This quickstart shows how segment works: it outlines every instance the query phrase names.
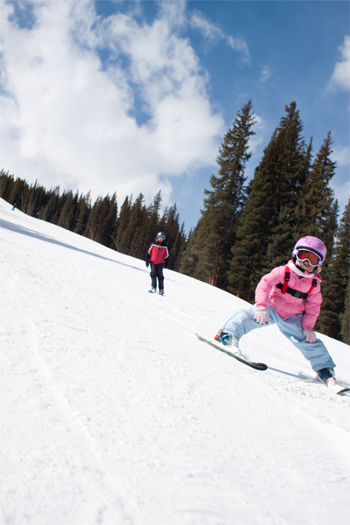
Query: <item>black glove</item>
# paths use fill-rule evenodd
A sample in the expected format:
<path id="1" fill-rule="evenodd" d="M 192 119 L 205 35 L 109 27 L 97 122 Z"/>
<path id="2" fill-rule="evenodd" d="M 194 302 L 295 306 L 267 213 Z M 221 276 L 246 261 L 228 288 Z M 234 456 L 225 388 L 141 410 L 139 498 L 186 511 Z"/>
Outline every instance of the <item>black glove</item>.
<path id="1" fill-rule="evenodd" d="M 149 262 L 147 260 L 146 262 L 146 267 L 150 266 L 149 265 Z"/>

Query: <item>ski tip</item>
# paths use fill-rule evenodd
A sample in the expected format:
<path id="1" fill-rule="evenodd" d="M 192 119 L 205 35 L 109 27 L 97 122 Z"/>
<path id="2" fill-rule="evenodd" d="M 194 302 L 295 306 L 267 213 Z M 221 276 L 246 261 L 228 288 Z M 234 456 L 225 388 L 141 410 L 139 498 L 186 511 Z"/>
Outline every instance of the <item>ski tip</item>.
<path id="1" fill-rule="evenodd" d="M 256 367 L 257 369 L 258 367 L 258 369 L 263 371 L 268 369 L 268 366 L 264 363 L 254 363 Z"/>
<path id="2" fill-rule="evenodd" d="M 336 392 L 337 395 L 344 396 L 349 396 L 350 394 L 350 388 L 342 388 L 340 391 Z"/>

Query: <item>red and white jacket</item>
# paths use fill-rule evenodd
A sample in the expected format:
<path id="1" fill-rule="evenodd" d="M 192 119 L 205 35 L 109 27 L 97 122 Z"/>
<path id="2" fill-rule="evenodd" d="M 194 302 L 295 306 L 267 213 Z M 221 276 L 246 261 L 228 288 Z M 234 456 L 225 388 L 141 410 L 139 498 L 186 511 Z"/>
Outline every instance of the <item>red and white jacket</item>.
<path id="1" fill-rule="evenodd" d="M 155 264 L 162 264 L 166 267 L 168 263 L 169 253 L 168 247 L 163 240 L 160 244 L 155 240 L 150 246 L 146 258 L 146 263 L 152 262 Z"/>

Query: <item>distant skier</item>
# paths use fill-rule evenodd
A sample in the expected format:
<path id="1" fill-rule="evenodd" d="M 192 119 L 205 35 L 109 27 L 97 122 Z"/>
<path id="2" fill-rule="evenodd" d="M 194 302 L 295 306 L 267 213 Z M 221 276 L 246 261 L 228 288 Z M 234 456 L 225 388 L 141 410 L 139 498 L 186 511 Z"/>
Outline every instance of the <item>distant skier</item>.
<path id="1" fill-rule="evenodd" d="M 313 329 L 320 311 L 322 300 L 320 286 L 322 279 L 320 275 L 321 267 L 326 257 L 326 247 L 320 239 L 309 235 L 298 240 L 293 249 L 292 258 L 287 265 L 274 268 L 271 272 L 263 276 L 255 291 L 255 305 L 250 308 L 241 310 L 229 319 L 214 339 L 230 349 L 234 353 L 239 352 L 238 343 L 242 336 L 255 329 L 265 325 L 277 324 L 280 330 L 301 352 L 309 362 L 321 381 L 331 386 L 336 383 L 334 371 L 335 364 L 322 341 L 318 339 Z"/>
<path id="2" fill-rule="evenodd" d="M 16 203 L 14 203 L 12 209 L 13 212 L 16 208 Z"/>
<path id="3" fill-rule="evenodd" d="M 157 278 L 158 280 L 159 295 L 164 295 L 164 284 L 163 267 L 167 268 L 168 264 L 169 252 L 168 248 L 164 241 L 166 236 L 163 232 L 159 232 L 156 237 L 155 241 L 150 246 L 147 253 L 146 260 L 146 267 L 151 266 L 151 271 L 150 273 L 152 281 L 152 288 L 148 291 L 151 293 L 155 293 L 157 288 Z"/>

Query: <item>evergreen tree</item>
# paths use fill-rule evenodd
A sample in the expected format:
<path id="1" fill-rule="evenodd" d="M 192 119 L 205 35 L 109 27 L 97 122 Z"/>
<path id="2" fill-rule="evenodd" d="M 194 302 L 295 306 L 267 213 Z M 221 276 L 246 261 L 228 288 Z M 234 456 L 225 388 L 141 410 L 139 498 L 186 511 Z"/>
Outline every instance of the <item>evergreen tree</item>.
<path id="1" fill-rule="evenodd" d="M 300 236 L 307 232 L 322 239 L 328 247 L 333 239 L 334 231 L 329 231 L 329 223 L 328 225 L 329 211 L 334 203 L 334 193 L 329 184 L 335 173 L 336 164 L 330 158 L 332 151 L 331 146 L 332 144 L 331 133 L 329 132 L 313 162 L 305 181 L 299 199 L 299 206 L 297 207 L 296 214 L 299 219 L 298 225 Z"/>
<path id="2" fill-rule="evenodd" d="M 76 216 L 74 229 L 73 231 L 78 234 L 82 235 L 86 228 L 88 221 L 89 216 L 91 209 L 91 196 L 90 190 L 86 196 L 82 195 L 79 198 L 77 204 Z"/>
<path id="3" fill-rule="evenodd" d="M 196 241 L 194 238 L 196 235 L 196 228 L 193 230 L 191 230 L 187 238 L 187 242 L 184 247 L 181 257 L 177 264 L 178 270 L 179 272 L 189 276 L 193 276 L 196 270 L 199 260 L 199 256 L 193 251 L 192 247 L 196 245 Z"/>
<path id="4" fill-rule="evenodd" d="M 116 249 L 115 239 L 113 235 L 115 231 L 118 221 L 118 206 L 117 201 L 116 194 L 115 192 L 109 200 L 109 207 L 108 212 L 106 216 L 103 235 L 105 240 L 104 241 L 105 246 L 107 246 L 113 249 Z"/>
<path id="5" fill-rule="evenodd" d="M 178 233 L 173 247 L 172 250 L 175 254 L 176 258 L 176 260 L 174 260 L 173 268 L 175 271 L 179 271 L 180 266 L 180 262 L 182 258 L 182 256 L 186 248 L 187 240 L 186 241 L 185 225 L 183 222 Z"/>
<path id="6" fill-rule="evenodd" d="M 86 227 L 84 231 L 83 235 L 88 237 L 97 242 L 106 246 L 110 245 L 111 241 L 110 237 L 114 229 L 117 218 L 117 209 L 116 196 L 115 192 L 111 198 L 108 194 L 104 199 L 101 195 L 97 198 L 91 210 Z"/>
<path id="7" fill-rule="evenodd" d="M 115 228 L 117 221 L 118 208 L 117 204 L 116 193 L 114 193 L 111 198 L 108 194 L 103 201 L 103 205 L 102 214 L 100 218 L 100 224 L 98 242 L 106 246 L 110 246 L 114 243 L 111 239 L 112 234 Z"/>
<path id="8" fill-rule="evenodd" d="M 41 210 L 39 214 L 39 218 L 48 222 L 52 223 L 57 224 L 58 218 L 59 217 L 58 206 L 60 188 L 57 186 L 49 191 L 46 197 L 47 203 Z"/>
<path id="9" fill-rule="evenodd" d="M 322 290 L 323 302 L 321 312 L 317 322 L 316 329 L 327 335 L 337 339 L 341 339 L 343 331 L 346 335 L 347 330 L 346 324 L 346 311 L 348 308 L 346 301 L 346 297 L 350 276 L 350 199 L 344 211 L 337 234 L 336 242 L 332 253 L 327 253 L 327 258 L 328 264 L 322 273 L 323 279 Z"/>
<path id="10" fill-rule="evenodd" d="M 129 223 L 124 235 L 123 242 L 127 244 L 123 253 L 126 253 L 132 256 L 142 259 L 145 257 L 145 251 L 147 250 L 148 240 L 146 237 L 148 216 L 146 207 L 144 205 L 144 195 L 141 193 L 136 200 L 131 210 Z"/>
<path id="11" fill-rule="evenodd" d="M 345 298 L 345 310 L 342 318 L 341 329 L 341 333 L 342 341 L 347 344 L 350 345 L 350 279 L 348 282 L 346 295 Z"/>
<path id="12" fill-rule="evenodd" d="M 337 270 L 340 276 L 340 279 L 342 283 L 343 289 L 345 291 L 347 287 L 347 283 L 350 278 L 350 199 L 349 199 L 340 222 L 339 228 L 337 234 L 337 238 L 335 247 L 334 252 L 335 258 L 337 262 Z"/>
<path id="13" fill-rule="evenodd" d="M 16 204 L 17 208 L 21 210 L 22 211 L 24 207 L 24 198 L 26 193 L 28 189 L 28 184 L 23 179 L 17 178 L 16 179 L 13 185 L 12 185 L 9 197 L 9 202 L 12 204 Z"/>
<path id="14" fill-rule="evenodd" d="M 229 284 L 229 291 L 249 301 L 253 300 L 255 289 L 266 268 L 270 270 L 282 261 L 289 259 L 295 224 L 295 212 L 298 202 L 298 198 L 305 179 L 309 152 L 301 135 L 302 125 L 295 103 L 293 101 L 290 106 L 285 106 L 286 116 L 281 119 L 280 125 L 273 134 L 269 144 L 265 150 L 264 155 L 255 173 L 246 207 L 241 217 L 237 233 L 237 241 L 232 249 L 232 258 L 228 275 Z"/>
<path id="15" fill-rule="evenodd" d="M 127 249 L 127 243 L 123 241 L 123 238 L 129 222 L 132 203 L 132 197 L 126 197 L 122 206 L 121 209 L 118 221 L 118 227 L 115 238 L 116 240 L 117 250 L 124 253 L 123 249 Z"/>
<path id="16" fill-rule="evenodd" d="M 179 252 L 183 250 L 183 244 L 185 243 L 184 228 L 184 224 L 180 229 L 179 218 L 179 214 L 177 210 L 177 204 L 171 207 L 166 209 L 160 221 L 159 226 L 159 230 L 164 232 L 166 235 L 166 243 L 168 246 L 170 254 L 168 264 L 168 268 L 174 270 L 176 265 Z"/>
<path id="17" fill-rule="evenodd" d="M 147 211 L 148 217 L 146 233 L 145 233 L 147 240 L 146 244 L 148 248 L 150 240 L 153 239 L 156 234 L 159 230 L 160 214 L 160 209 L 162 200 L 161 193 L 161 189 L 155 196 L 152 204 L 148 207 Z"/>
<path id="18" fill-rule="evenodd" d="M 69 193 L 68 191 L 67 198 L 65 204 L 64 204 L 58 220 L 57 225 L 67 229 L 71 229 L 72 223 L 73 225 L 74 213 L 74 203 L 73 194 L 71 190 Z"/>
<path id="19" fill-rule="evenodd" d="M 90 238 L 92 240 L 97 241 L 98 225 L 98 220 L 99 214 L 101 210 L 102 204 L 102 196 L 98 196 L 91 209 L 88 220 L 83 233 L 83 236 Z"/>
<path id="20" fill-rule="evenodd" d="M 36 217 L 41 209 L 46 203 L 46 189 L 39 185 L 37 179 L 34 184 L 30 186 L 28 192 L 28 196 L 24 212 L 32 216 Z"/>
<path id="21" fill-rule="evenodd" d="M 12 186 L 14 183 L 14 175 L 9 175 L 9 171 L 6 172 L 2 169 L 0 172 L 0 197 L 9 202 L 9 197 Z"/>
<path id="22" fill-rule="evenodd" d="M 119 237 L 119 230 L 123 224 L 121 222 L 118 231 L 118 239 L 117 243 L 118 247 L 118 251 L 131 256 L 130 252 L 133 239 L 142 223 L 143 218 L 143 214 L 142 210 L 144 206 L 143 202 L 144 198 L 143 194 L 141 193 L 133 204 L 130 199 L 130 207 L 127 219 L 127 223 L 125 222 L 126 226 L 123 231 Z M 137 250 L 139 247 L 134 244 L 133 250 Z M 122 220 L 122 215 L 120 219 Z"/>
<path id="23" fill-rule="evenodd" d="M 250 100 L 237 114 L 233 124 L 224 137 L 217 159 L 219 167 L 218 176 L 212 175 L 210 181 L 213 190 L 205 190 L 204 208 L 201 212 L 202 216 L 196 228 L 196 234 L 191 239 L 191 252 L 197 255 L 198 261 L 193 276 L 224 289 L 227 287 L 227 273 L 231 256 L 230 250 L 236 239 L 236 231 L 239 218 L 245 206 L 247 196 L 246 179 L 244 174 L 246 165 L 252 154 L 248 149 L 249 138 L 254 134 L 252 128 L 255 122 L 252 112 L 252 105 Z"/>

